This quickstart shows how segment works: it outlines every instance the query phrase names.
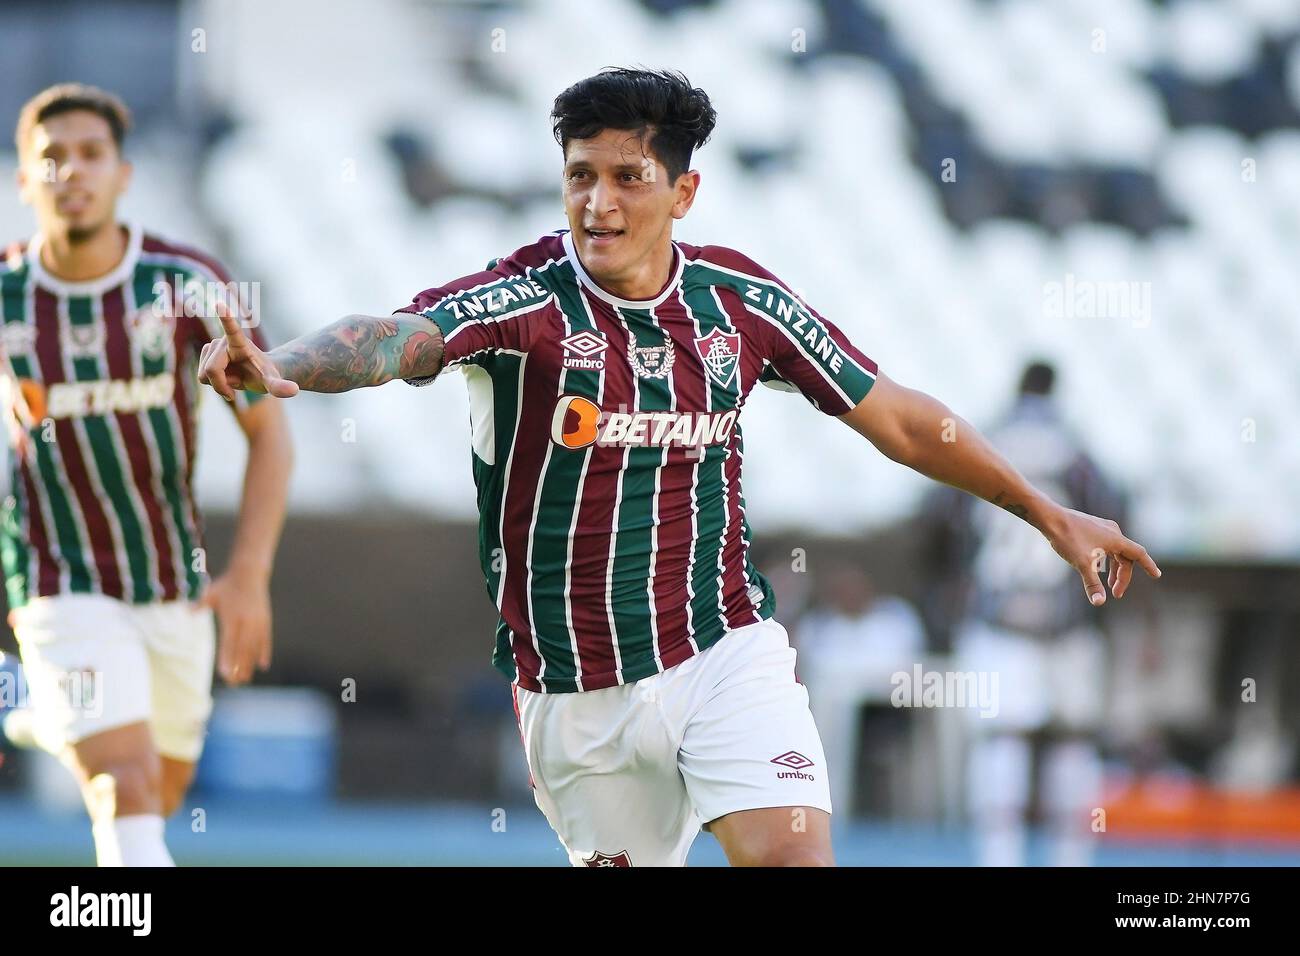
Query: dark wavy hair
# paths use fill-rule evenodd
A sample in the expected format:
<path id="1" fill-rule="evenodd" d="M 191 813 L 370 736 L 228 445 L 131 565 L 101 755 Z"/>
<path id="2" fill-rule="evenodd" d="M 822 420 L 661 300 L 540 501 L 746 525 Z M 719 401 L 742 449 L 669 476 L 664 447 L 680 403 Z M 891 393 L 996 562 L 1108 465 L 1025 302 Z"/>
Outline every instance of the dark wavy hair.
<path id="1" fill-rule="evenodd" d="M 95 87 L 79 83 L 62 83 L 47 88 L 30 99 L 21 109 L 16 129 L 15 140 L 19 152 L 23 153 L 34 127 L 60 114 L 76 111 L 88 111 L 101 117 L 108 123 L 113 140 L 120 155 L 126 134 L 131 129 L 131 113 L 122 100 L 115 95 Z"/>
<path id="2" fill-rule="evenodd" d="M 716 124 L 716 113 L 705 91 L 692 86 L 683 74 L 673 71 L 607 67 L 597 74 L 575 83 L 556 97 L 551 115 L 554 136 L 565 152 L 570 140 L 592 138 L 607 129 L 628 130 L 642 135 L 651 132 L 646 148 L 664 165 L 673 179 L 689 169 L 693 151 L 707 141 Z"/>

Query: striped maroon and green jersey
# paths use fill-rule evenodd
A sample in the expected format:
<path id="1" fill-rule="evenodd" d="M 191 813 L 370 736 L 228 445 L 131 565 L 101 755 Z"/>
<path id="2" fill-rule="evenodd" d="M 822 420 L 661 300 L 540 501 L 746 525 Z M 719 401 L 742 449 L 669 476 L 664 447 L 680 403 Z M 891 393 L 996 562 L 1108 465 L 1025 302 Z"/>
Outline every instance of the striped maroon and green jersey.
<path id="1" fill-rule="evenodd" d="M 39 596 L 67 593 L 98 593 L 135 603 L 198 597 L 205 580 L 201 522 L 192 487 L 199 393 L 196 376 L 198 351 L 220 328 L 209 306 L 213 293 L 239 291 L 223 267 L 204 253 L 157 238 L 130 226 L 126 256 L 110 274 L 85 282 L 63 281 L 49 274 L 41 264 L 42 237 L 10 247 L 0 264 L 1 345 L 12 484 L 0 527 L 0 547 L 10 608 Z M 257 397 L 240 395 L 241 405 Z"/>
<path id="2" fill-rule="evenodd" d="M 749 559 L 750 532 L 741 485 L 743 446 L 739 416 L 756 381 L 798 390 L 825 414 L 844 414 L 868 394 L 877 366 L 773 275 L 730 248 L 674 243 L 675 264 L 668 284 L 651 300 L 629 301 L 608 293 L 584 272 L 568 233 L 560 231 L 493 263 L 488 270 L 421 293 L 404 310 L 436 321 L 445 340 L 444 367 L 462 367 L 470 397 L 474 474 L 480 514 L 480 562 L 500 615 L 493 663 L 522 687 L 538 692 L 576 692 L 632 682 L 665 670 L 708 648 L 729 631 L 773 616 L 773 590 Z"/>

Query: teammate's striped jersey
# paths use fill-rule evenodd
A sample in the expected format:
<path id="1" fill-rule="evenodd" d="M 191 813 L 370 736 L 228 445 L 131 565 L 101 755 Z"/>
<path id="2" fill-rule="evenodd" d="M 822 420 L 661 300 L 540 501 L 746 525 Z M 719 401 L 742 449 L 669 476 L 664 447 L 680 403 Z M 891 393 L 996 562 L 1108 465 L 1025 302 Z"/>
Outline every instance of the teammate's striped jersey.
<path id="1" fill-rule="evenodd" d="M 676 665 L 718 641 L 726 631 L 773 616 L 773 591 L 748 558 L 750 533 L 741 486 L 743 445 L 738 418 L 749 392 L 760 379 L 792 385 L 828 415 L 854 408 L 875 382 L 876 365 L 771 274 L 732 249 L 676 244 L 671 280 L 653 300 L 628 301 L 606 292 L 584 272 L 568 233 L 560 232 L 525 247 L 479 273 L 421 293 L 403 311 L 421 313 L 438 323 L 445 340 L 444 364 L 464 369 L 470 396 L 474 472 L 480 513 L 480 558 L 490 594 L 500 611 L 494 664 L 523 687 L 544 693 L 592 690 L 638 680 Z"/>
<path id="2" fill-rule="evenodd" d="M 92 281 L 66 282 L 51 275 L 41 266 L 41 236 L 9 248 L 0 263 L 0 343 L 12 480 L 0 528 L 0 547 L 11 609 L 37 596 L 73 592 L 100 593 L 134 603 L 198 597 L 205 579 L 201 524 L 190 481 L 195 458 L 198 350 L 219 328 L 212 301 L 239 291 L 221 265 L 202 253 L 149 235 L 132 225 L 125 257 L 111 273 Z"/>

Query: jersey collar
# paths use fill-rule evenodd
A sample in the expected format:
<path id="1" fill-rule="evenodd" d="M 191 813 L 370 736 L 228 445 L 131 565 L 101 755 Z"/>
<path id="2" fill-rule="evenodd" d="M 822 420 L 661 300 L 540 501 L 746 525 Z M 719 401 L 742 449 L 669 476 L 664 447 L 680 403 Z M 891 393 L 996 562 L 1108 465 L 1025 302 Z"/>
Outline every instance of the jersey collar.
<path id="1" fill-rule="evenodd" d="M 562 234 L 562 243 L 566 254 L 572 264 L 579 282 L 598 298 L 618 308 L 638 310 L 648 310 L 656 307 L 666 300 L 680 282 L 685 262 L 685 256 L 675 242 L 672 243 L 674 254 L 674 265 L 670 279 L 662 291 L 654 298 L 643 300 L 631 300 L 618 297 L 602 288 L 588 274 L 582 265 L 572 238 L 572 233 L 567 231 Z"/>
<path id="2" fill-rule="evenodd" d="M 128 236 L 125 254 L 119 264 L 103 276 L 81 281 L 64 280 L 50 274 L 43 266 L 41 259 L 41 250 L 45 240 L 43 234 L 38 232 L 28 245 L 27 260 L 33 276 L 39 284 L 61 295 L 70 296 L 98 296 L 128 280 L 133 273 L 142 251 L 143 231 L 137 223 L 126 223 Z"/>

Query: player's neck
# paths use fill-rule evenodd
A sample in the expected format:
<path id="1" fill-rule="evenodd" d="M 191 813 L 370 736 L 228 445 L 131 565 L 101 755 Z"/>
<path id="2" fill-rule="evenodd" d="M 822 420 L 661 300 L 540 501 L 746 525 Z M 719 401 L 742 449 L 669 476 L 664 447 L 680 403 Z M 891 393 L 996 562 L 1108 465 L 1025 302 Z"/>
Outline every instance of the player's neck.
<path id="1" fill-rule="evenodd" d="M 593 277 L 605 290 L 620 298 L 630 300 L 647 300 L 655 298 L 664 288 L 671 278 L 675 257 L 674 249 L 670 238 L 657 246 L 635 270 L 633 274 L 614 280 L 603 277 Z"/>
<path id="2" fill-rule="evenodd" d="M 104 226 L 91 236 L 74 241 L 65 234 L 45 234 L 40 249 L 42 267 L 55 278 L 72 282 L 92 280 L 109 274 L 121 263 L 127 252 L 129 237 L 126 228 L 114 222 Z"/>

